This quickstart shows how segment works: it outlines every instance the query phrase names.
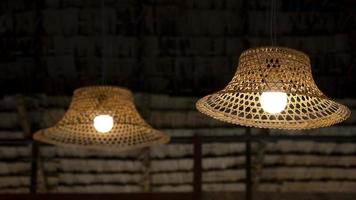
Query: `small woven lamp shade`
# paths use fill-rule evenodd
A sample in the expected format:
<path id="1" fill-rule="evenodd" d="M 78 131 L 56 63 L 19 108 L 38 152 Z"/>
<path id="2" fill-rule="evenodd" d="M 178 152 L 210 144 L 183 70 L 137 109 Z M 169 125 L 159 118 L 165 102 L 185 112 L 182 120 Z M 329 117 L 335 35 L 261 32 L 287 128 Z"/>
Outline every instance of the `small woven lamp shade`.
<path id="1" fill-rule="evenodd" d="M 328 126 L 345 120 L 350 114 L 350 110 L 346 107 L 328 98 L 319 90 L 314 81 L 312 75 L 310 61 L 308 56 L 302 52 L 288 48 L 274 47 L 260 47 L 246 50 L 241 54 L 236 72 L 230 83 L 222 90 L 210 95 L 204 97 L 197 102 L 196 106 L 199 111 L 219 120 L 235 124 L 260 128 L 293 129 L 308 129 Z M 265 92 L 283 92 L 286 96 L 286 105 L 282 112 L 276 113 L 266 112 L 261 105 L 261 95 Z"/>
<path id="2" fill-rule="evenodd" d="M 34 135 L 34 139 L 51 144 L 63 146 L 84 147 L 92 149 L 105 149 L 121 151 L 129 150 L 157 144 L 169 143 L 170 137 L 150 127 L 140 116 L 135 107 L 132 94 L 129 90 L 117 87 L 105 86 L 94 86 L 92 87 L 86 87 L 75 90 L 72 101 L 67 111 L 62 119 L 53 127 L 39 131 Z M 112 128 L 106 132 L 98 132 L 93 122 L 96 116 L 107 115 L 112 116 Z"/>

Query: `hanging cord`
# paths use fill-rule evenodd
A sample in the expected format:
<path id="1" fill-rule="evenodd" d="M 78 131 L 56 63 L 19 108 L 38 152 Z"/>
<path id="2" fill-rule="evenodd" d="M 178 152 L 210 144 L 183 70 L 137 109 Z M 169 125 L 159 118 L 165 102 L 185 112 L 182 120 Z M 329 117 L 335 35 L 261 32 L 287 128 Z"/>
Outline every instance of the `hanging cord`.
<path id="1" fill-rule="evenodd" d="M 277 40 L 276 27 L 277 10 L 276 6 L 277 4 L 276 0 L 271 0 L 270 17 L 270 41 L 272 46 L 275 46 L 277 42 Z"/>
<path id="2" fill-rule="evenodd" d="M 271 0 L 270 13 L 270 41 L 272 46 L 274 46 L 273 33 L 273 14 L 274 0 Z"/>
<path id="3" fill-rule="evenodd" d="M 274 30 L 273 28 L 274 32 L 274 45 L 277 45 L 277 29 L 276 31 L 277 27 L 276 29 L 277 25 L 277 14 L 278 0 L 273 0 L 274 2 L 274 13 L 273 11 L 274 15 L 273 17 L 274 21 Z"/>
<path id="4" fill-rule="evenodd" d="M 105 24 L 104 4 L 104 0 L 101 0 L 101 43 L 102 41 L 101 50 L 101 81 L 102 85 L 106 84 L 106 61 L 104 57 L 105 55 L 104 51 L 105 43 Z"/>

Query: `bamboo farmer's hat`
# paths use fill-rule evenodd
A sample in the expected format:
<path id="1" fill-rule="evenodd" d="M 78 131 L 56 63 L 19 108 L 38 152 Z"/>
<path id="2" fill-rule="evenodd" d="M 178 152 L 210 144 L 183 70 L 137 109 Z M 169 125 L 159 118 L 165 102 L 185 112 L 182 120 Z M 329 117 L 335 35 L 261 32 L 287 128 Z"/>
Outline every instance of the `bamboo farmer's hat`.
<path id="1" fill-rule="evenodd" d="M 230 83 L 222 90 L 210 95 L 206 96 L 198 101 L 196 106 L 199 111 L 212 117 L 227 122 L 247 126 L 262 128 L 291 129 L 308 129 L 329 126 L 343 121 L 349 117 L 350 111 L 347 107 L 336 102 L 325 96 L 318 88 L 313 79 L 309 57 L 302 52 L 293 49 L 281 47 L 260 47 L 246 50 L 241 54 L 236 72 Z M 279 107 L 280 112 L 273 112 L 274 107 Z"/>
<path id="2" fill-rule="evenodd" d="M 75 90 L 70 106 L 62 119 L 53 127 L 39 131 L 33 136 L 36 140 L 52 144 L 64 146 L 83 147 L 95 149 L 106 149 L 124 151 L 148 146 L 158 144 L 169 143 L 170 137 L 153 128 L 146 123 L 136 110 L 133 100 L 133 95 L 129 90 L 118 87 L 106 86 L 94 86 L 92 87 L 86 87 Z"/>

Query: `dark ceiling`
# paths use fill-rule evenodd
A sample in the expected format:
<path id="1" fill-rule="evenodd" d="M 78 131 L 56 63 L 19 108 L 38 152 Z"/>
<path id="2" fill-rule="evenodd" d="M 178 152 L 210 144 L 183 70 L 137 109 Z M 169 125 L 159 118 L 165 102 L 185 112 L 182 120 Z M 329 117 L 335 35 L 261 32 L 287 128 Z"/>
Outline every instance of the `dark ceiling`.
<path id="1" fill-rule="evenodd" d="M 13 93 L 32 93 L 71 94 L 74 89 L 81 86 L 97 84 L 110 84 L 124 86 L 136 91 L 167 94 L 199 96 L 221 88 L 231 79 L 235 71 L 239 55 L 244 49 L 264 45 L 270 45 L 270 0 L 112 0 L 65 1 L 61 0 L 1 0 L 0 5 L 0 90 L 2 94 Z M 355 85 L 356 25 L 356 1 L 350 0 L 333 1 L 329 0 L 276 0 L 277 6 L 275 31 L 277 35 L 277 45 L 286 46 L 304 51 L 311 57 L 313 74 L 318 85 L 328 96 L 336 98 L 349 97 L 356 97 L 353 89 Z"/>

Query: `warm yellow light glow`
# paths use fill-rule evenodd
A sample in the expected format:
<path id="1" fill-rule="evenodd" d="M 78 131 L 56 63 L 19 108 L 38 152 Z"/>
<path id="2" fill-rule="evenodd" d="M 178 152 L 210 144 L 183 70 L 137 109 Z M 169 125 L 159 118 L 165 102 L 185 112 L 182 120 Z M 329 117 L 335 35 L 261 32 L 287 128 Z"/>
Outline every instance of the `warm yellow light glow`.
<path id="1" fill-rule="evenodd" d="M 260 102 L 263 110 L 271 114 L 277 114 L 283 111 L 287 105 L 287 94 L 283 92 L 263 92 L 260 97 Z"/>
<path id="2" fill-rule="evenodd" d="M 113 119 L 110 115 L 99 115 L 94 118 L 94 126 L 97 131 L 103 133 L 109 132 L 113 127 L 114 124 Z"/>

